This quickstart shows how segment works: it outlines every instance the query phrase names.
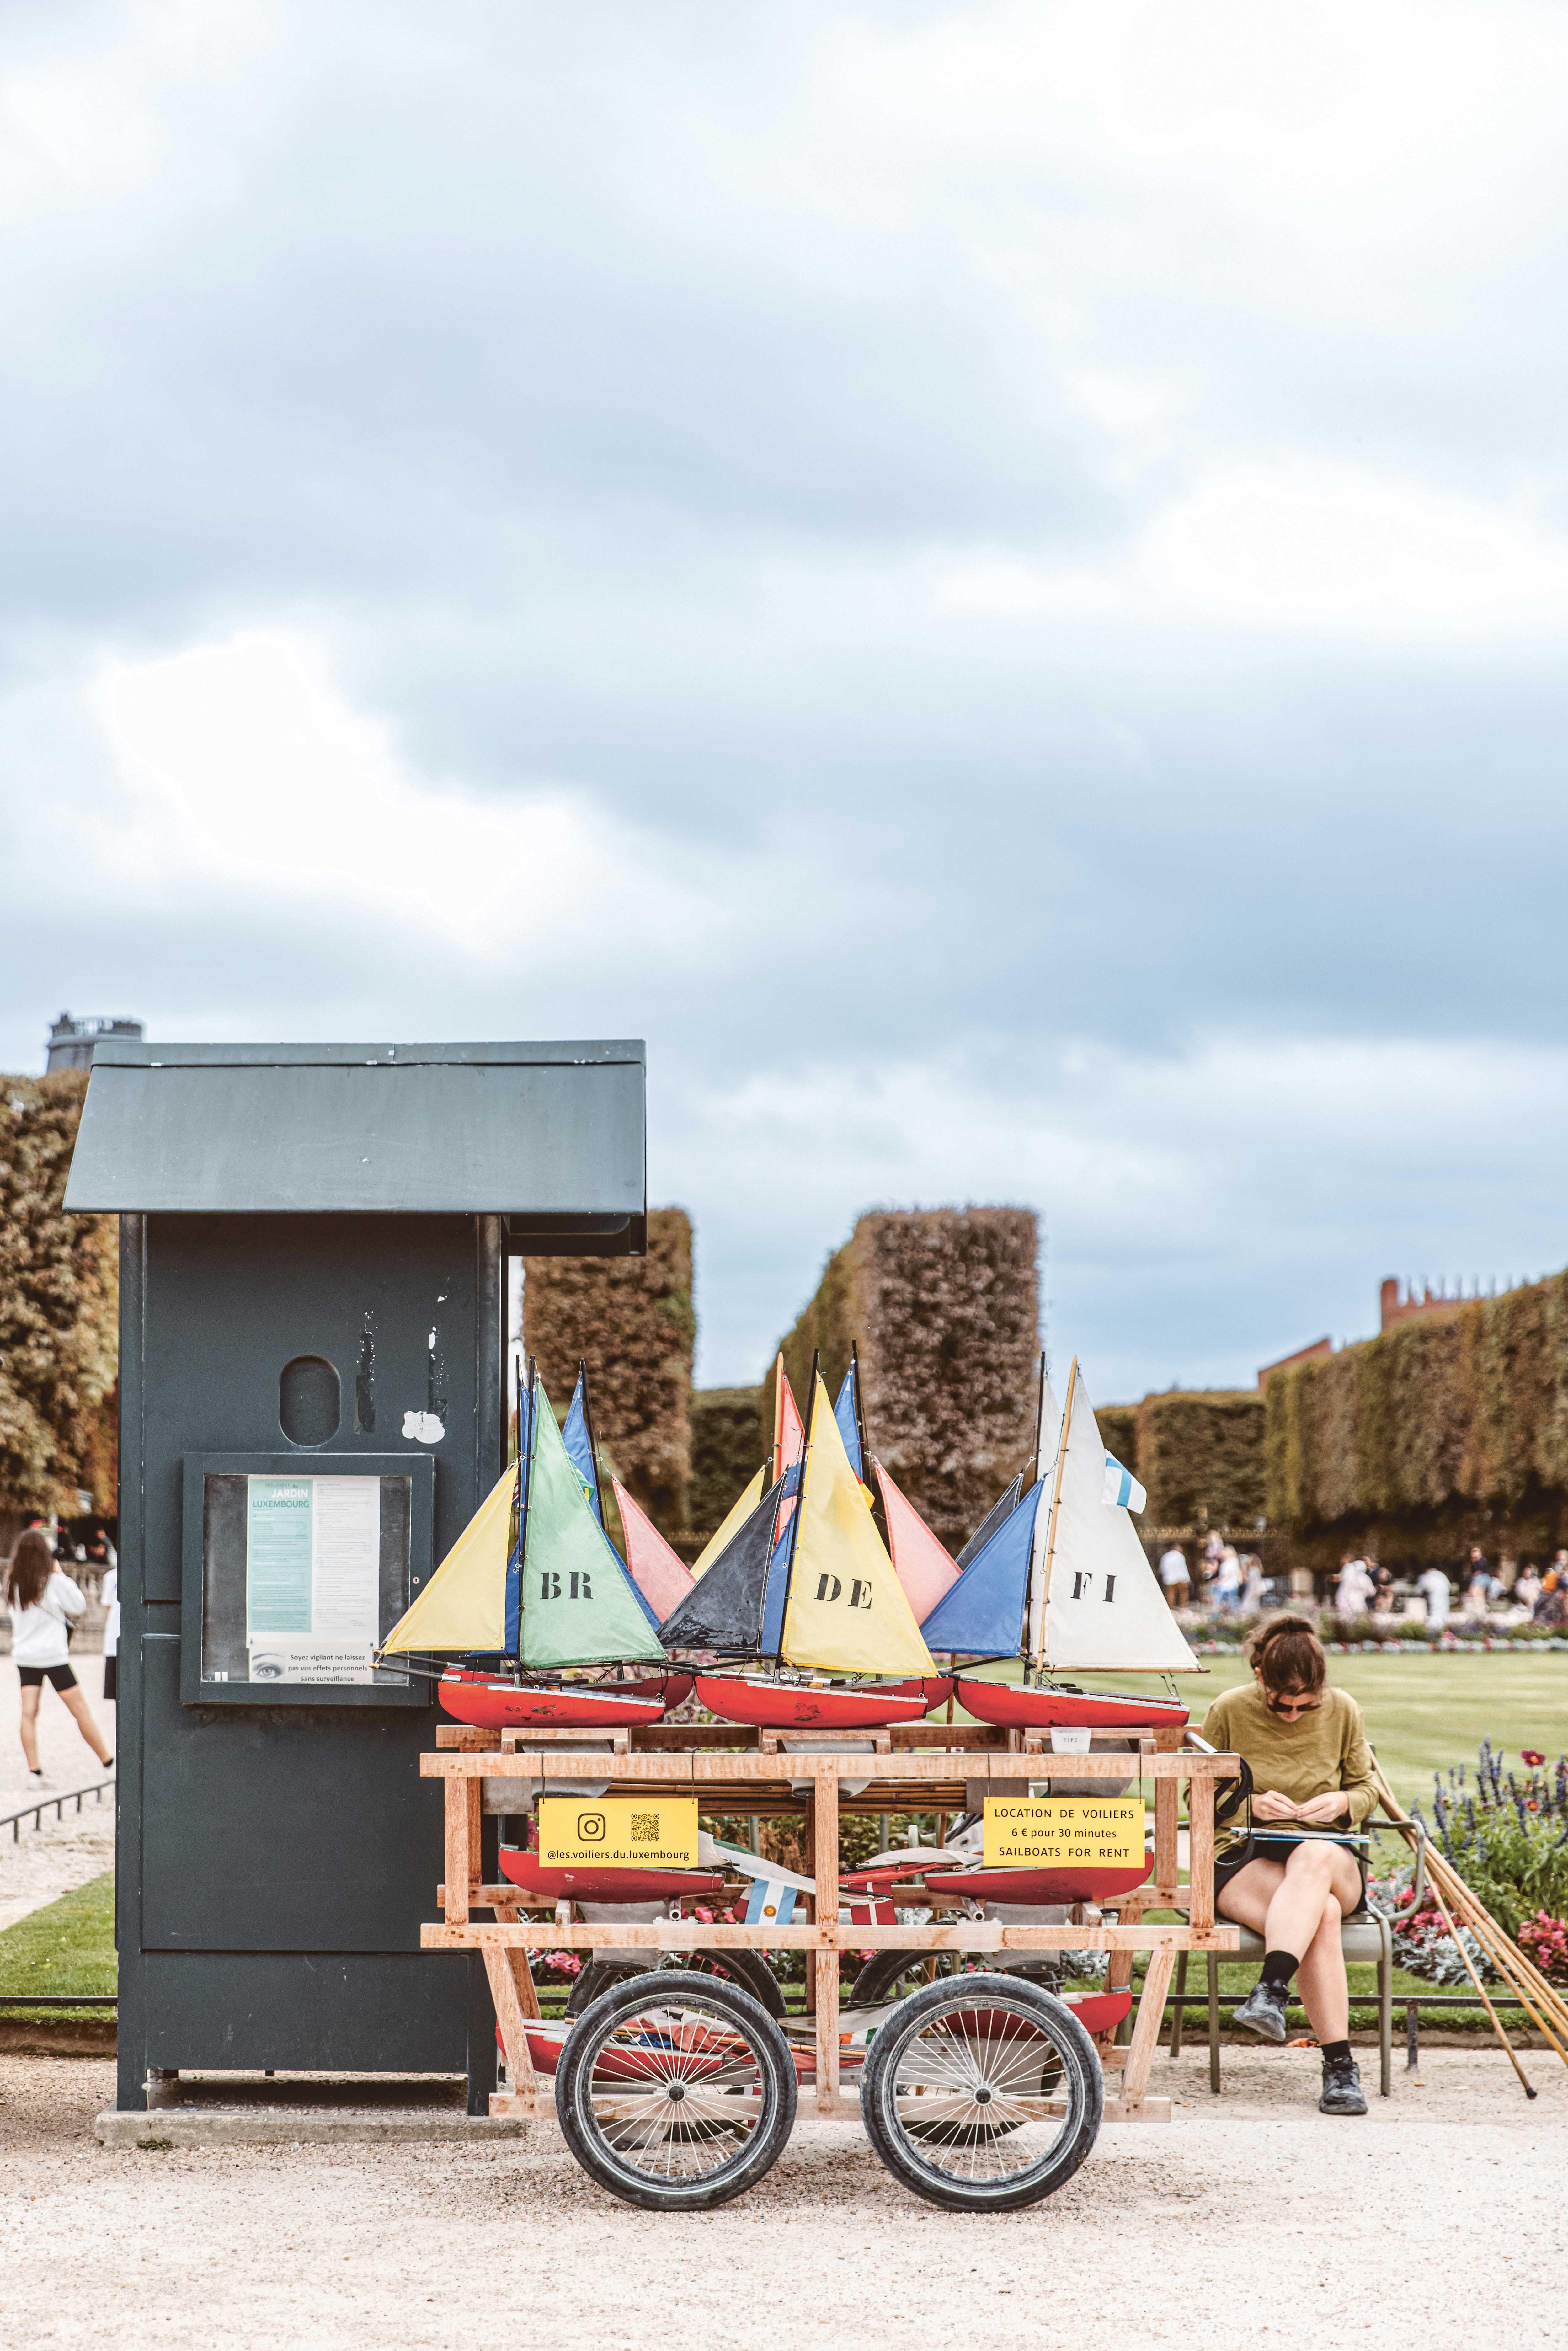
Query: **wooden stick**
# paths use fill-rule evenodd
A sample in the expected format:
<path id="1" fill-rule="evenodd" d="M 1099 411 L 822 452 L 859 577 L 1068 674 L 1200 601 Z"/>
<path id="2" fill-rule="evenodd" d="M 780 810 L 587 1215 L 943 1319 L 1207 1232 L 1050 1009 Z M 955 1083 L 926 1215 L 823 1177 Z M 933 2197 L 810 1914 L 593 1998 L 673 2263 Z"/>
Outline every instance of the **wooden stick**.
<path id="1" fill-rule="evenodd" d="M 1124 2076 L 1123 2099 L 1129 2104 L 1140 2103 L 1146 2090 L 1155 2045 L 1159 2036 L 1176 1953 L 1168 1948 L 1152 1951 L 1138 2005 Z"/>
<path id="2" fill-rule="evenodd" d="M 1526 2076 L 1481 1982 L 1479 1974 L 1434 1877 L 1433 1892 L 1448 1932 L 1458 1949 L 1499 2040 L 1508 2054 L 1528 2099 L 1534 2099 L 1538 2094 Z"/>
<path id="3" fill-rule="evenodd" d="M 1189 1866 L 1189 1925 L 1207 1929 L 1215 1924 L 1215 1782 L 1210 1779 L 1195 1778 L 1188 1782 Z"/>
<path id="4" fill-rule="evenodd" d="M 509 2084 L 515 2095 L 533 2098 L 538 2086 L 528 2042 L 524 2015 L 518 1998 L 518 1987 L 507 1951 L 486 1943 L 482 1951 L 506 2056 Z"/>

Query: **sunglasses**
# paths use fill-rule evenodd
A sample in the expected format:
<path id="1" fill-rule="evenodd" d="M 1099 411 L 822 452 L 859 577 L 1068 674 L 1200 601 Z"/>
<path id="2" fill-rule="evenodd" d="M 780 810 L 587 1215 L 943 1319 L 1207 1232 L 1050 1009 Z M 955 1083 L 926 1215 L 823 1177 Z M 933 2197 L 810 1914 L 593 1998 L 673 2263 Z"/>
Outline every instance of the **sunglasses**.
<path id="1" fill-rule="evenodd" d="M 1271 1710 L 1281 1716 L 1294 1716 L 1303 1712 L 1319 1710 L 1322 1700 L 1313 1698 L 1277 1698 L 1266 1695 L 1266 1702 Z"/>

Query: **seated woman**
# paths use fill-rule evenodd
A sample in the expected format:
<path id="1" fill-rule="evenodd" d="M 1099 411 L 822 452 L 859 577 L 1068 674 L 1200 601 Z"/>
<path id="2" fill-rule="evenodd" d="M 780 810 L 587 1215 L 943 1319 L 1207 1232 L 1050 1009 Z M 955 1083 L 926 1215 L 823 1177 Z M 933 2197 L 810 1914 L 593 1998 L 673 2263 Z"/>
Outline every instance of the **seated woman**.
<path id="1" fill-rule="evenodd" d="M 1276 2043 L 1286 2039 L 1285 2011 L 1291 1977 L 1299 1973 L 1301 1999 L 1322 2047 L 1322 2113 L 1363 2116 L 1367 2110 L 1348 2038 L 1348 1991 L 1340 1932 L 1342 1920 L 1364 1906 L 1364 1868 L 1355 1849 L 1311 1833 L 1288 1842 L 1270 1837 L 1267 1859 L 1249 1831 L 1216 1860 L 1218 1912 L 1255 1930 L 1264 1940 L 1266 1955 L 1259 1983 L 1236 2012 L 1235 2022 Z M 1361 1709 L 1346 1693 L 1327 1686 L 1325 1653 L 1312 1625 L 1301 1616 L 1284 1614 L 1261 1626 L 1247 1644 L 1254 1681 L 1221 1694 L 1208 1712 L 1201 1735 L 1211 1744 L 1238 1753 L 1251 1766 L 1254 1786 L 1251 1812 L 1253 1826 L 1297 1824 L 1304 1831 L 1358 1830 L 1377 1802 Z"/>

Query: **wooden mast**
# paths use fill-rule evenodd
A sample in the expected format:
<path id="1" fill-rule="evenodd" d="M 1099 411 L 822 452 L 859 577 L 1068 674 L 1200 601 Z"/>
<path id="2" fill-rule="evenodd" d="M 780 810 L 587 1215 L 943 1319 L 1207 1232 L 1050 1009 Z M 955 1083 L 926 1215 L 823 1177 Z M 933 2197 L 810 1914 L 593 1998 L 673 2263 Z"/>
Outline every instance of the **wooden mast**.
<path id="1" fill-rule="evenodd" d="M 1061 1484 L 1071 1426 L 1071 1419 L 1078 1374 L 1078 1358 L 1072 1358 L 1062 1416 L 1050 1515 L 1044 1564 L 1037 1593 L 1032 1564 L 1028 1602 L 1026 1670 L 1038 1671 L 1042 1661 L 1043 1628 L 1056 1538 Z"/>

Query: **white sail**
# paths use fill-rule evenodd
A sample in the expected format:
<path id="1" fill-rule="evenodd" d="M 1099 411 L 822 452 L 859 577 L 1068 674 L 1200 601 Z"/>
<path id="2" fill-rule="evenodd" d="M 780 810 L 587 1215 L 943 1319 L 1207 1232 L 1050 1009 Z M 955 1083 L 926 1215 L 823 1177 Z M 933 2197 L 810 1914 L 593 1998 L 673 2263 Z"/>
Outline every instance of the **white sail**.
<path id="1" fill-rule="evenodd" d="M 1043 1594 L 1041 1636 L 1037 1652 L 1052 1669 L 1199 1670 L 1198 1662 L 1176 1624 L 1127 1510 L 1104 1500 L 1106 1455 L 1086 1390 L 1075 1363 L 1068 1391 L 1068 1420 L 1054 1491 L 1055 1507 L 1040 1514 L 1048 1558 L 1035 1586 L 1035 1605 Z"/>

